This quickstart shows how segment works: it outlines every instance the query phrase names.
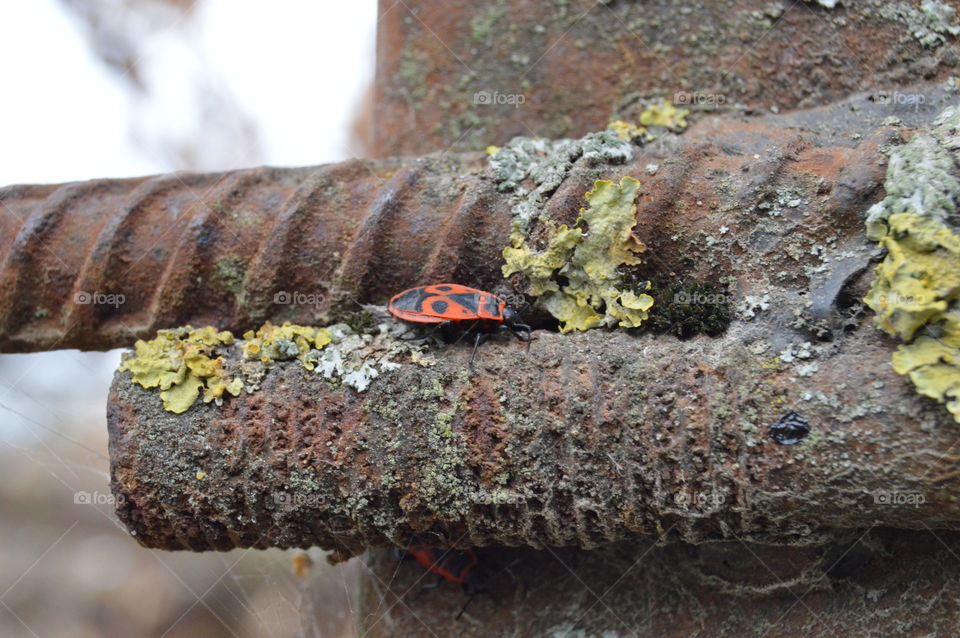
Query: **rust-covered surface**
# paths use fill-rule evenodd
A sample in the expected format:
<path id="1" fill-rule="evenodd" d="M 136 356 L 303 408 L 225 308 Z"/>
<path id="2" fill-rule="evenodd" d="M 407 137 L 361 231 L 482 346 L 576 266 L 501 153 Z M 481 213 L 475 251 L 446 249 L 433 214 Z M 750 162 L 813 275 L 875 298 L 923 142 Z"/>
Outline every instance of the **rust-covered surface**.
<path id="1" fill-rule="evenodd" d="M 898 99 L 893 93 L 921 79 L 944 79 L 955 73 L 960 54 L 953 36 L 929 31 L 918 1 L 858 0 L 828 8 L 815 1 L 730 0 L 711 2 L 660 0 L 650 2 L 579 0 L 559 2 L 439 0 L 380 1 L 373 153 L 379 156 L 424 154 L 440 149 L 474 150 L 505 142 L 514 136 L 575 137 L 602 128 L 615 119 L 636 119 L 647 103 L 664 98 L 702 113 L 759 113 L 822 106 L 863 91 L 875 92 L 877 99 Z M 958 6 L 955 1 L 930 5 Z"/>
<path id="2" fill-rule="evenodd" d="M 955 423 L 940 406 L 918 397 L 910 384 L 886 365 L 894 344 L 865 320 L 819 351 L 817 373 L 805 378 L 792 366 L 770 364 L 771 353 L 752 354 L 751 346 L 778 338 L 780 317 L 772 313 L 730 328 L 723 337 L 689 339 L 596 330 L 568 336 L 539 330 L 531 350 L 505 338 L 485 345 L 478 356 L 476 377 L 467 374 L 468 343 L 439 349 L 435 367 L 404 365 L 379 377 L 361 395 L 335 386 L 297 363 L 277 365 L 265 374 L 256 392 L 225 400 L 223 406 L 197 404 L 181 416 L 164 411 L 156 392 L 131 384 L 129 372 L 116 374 L 108 411 L 112 483 L 120 517 L 140 542 L 149 547 L 196 550 L 317 545 L 345 553 L 383 544 L 574 546 L 591 548 L 637 536 L 689 541 L 734 538 L 789 544 L 813 542 L 831 531 L 880 525 L 913 529 L 960 528 Z M 767 428 L 793 410 L 812 426 L 810 434 L 798 445 L 778 445 Z"/>
<path id="3" fill-rule="evenodd" d="M 958 622 L 955 546 L 960 515 L 956 422 L 889 367 L 897 341 L 878 331 L 862 302 L 880 253 L 864 234 L 864 212 L 882 197 L 887 154 L 958 99 L 949 77 L 960 59 L 954 37 L 910 23 L 920 3 L 736 2 L 385 2 L 381 6 L 374 152 L 385 158 L 306 168 L 270 168 L 0 189 L 0 351 L 127 346 L 163 327 L 211 325 L 240 334 L 267 321 L 325 325 L 409 286 L 447 279 L 509 296 L 535 328 L 531 350 L 504 335 L 484 345 L 470 376 L 468 343 L 429 346 L 434 366 L 403 359 L 360 392 L 291 360 L 264 367 L 256 383 L 218 405 L 198 402 L 181 414 L 164 411 L 158 392 L 132 383 L 130 371 L 115 374 L 108 406 L 112 487 L 120 520 L 144 547 L 199 551 L 320 545 L 339 559 L 359 555 L 369 569 L 358 615 L 364 635 L 805 635 L 948 635 Z M 660 98 L 691 107 L 691 128 L 618 153 L 578 156 L 536 205 L 543 219 L 571 224 L 595 180 L 630 176 L 640 181 L 635 233 L 647 248 L 631 276 L 665 285 L 695 283 L 725 297 L 733 317 L 726 329 L 685 339 L 643 329 L 557 334 L 555 321 L 500 268 L 512 221 L 538 178 L 527 172 L 516 190 L 479 149 L 522 135 L 578 137 L 618 118 L 631 120 Z M 480 557 L 471 600 L 452 583 L 420 594 L 425 570 L 382 546 L 476 547 Z M 223 347 L 226 370 L 240 369 L 242 342 Z M 543 224 L 527 238 L 543 245 Z"/>
<path id="4" fill-rule="evenodd" d="M 490 283 L 497 266 L 477 255 L 495 252 L 509 225 L 503 209 L 487 203 L 477 176 L 484 166 L 481 156 L 456 155 L 403 161 L 349 161 L 341 164 L 307 168 L 258 168 L 222 174 L 175 174 L 139 179 L 103 180 L 52 186 L 12 186 L 0 189 L 0 256 L 3 299 L 0 303 L 0 349 L 10 352 L 60 348 L 104 349 L 132 344 L 162 328 L 190 323 L 243 331 L 266 320 L 320 323 L 332 307 L 391 294 L 399 286 L 424 277 L 468 278 Z"/>
<path id="5" fill-rule="evenodd" d="M 359 634 L 373 638 L 408 636 L 456 636 L 485 638 L 489 636 L 612 637 L 658 636 L 667 638 L 769 636 L 833 637 L 838 636 L 952 636 L 960 622 L 960 587 L 957 580 L 959 534 L 899 531 L 877 528 L 840 536 L 824 545 L 786 547 L 733 541 L 695 545 L 677 543 L 658 546 L 649 541 L 614 544 L 598 550 L 493 548 L 478 551 L 481 567 L 474 580 L 476 592 L 472 599 L 456 585 L 445 581 L 435 589 L 422 589 L 436 580 L 412 560 L 399 564 L 392 551 L 380 550 L 362 558 L 365 576 L 359 613 Z"/>
<path id="6" fill-rule="evenodd" d="M 321 545 L 347 554 L 377 544 L 595 546 L 643 535 L 695 542 L 732 537 L 772 543 L 811 543 L 835 532 L 877 525 L 914 529 L 959 527 L 954 422 L 945 410 L 922 397 L 888 366 L 896 342 L 877 330 L 859 302 L 869 285 L 875 249 L 863 234 L 863 211 L 882 194 L 886 146 L 900 143 L 903 128 L 878 124 L 891 116 L 866 101 L 757 121 L 709 120 L 659 148 L 645 148 L 627 165 L 576 164 L 546 205 L 553 220 L 572 220 L 593 178 L 633 175 L 643 183 L 637 212 L 647 275 L 725 284 L 737 317 L 720 336 L 687 339 L 626 330 L 599 330 L 563 335 L 541 328 L 529 353 L 510 339 L 492 340 L 478 354 L 478 376 L 467 374 L 468 344 L 438 347 L 432 368 L 408 363 L 377 378 L 362 394 L 289 362 L 268 369 L 257 391 L 175 415 L 163 410 L 157 393 L 132 384 L 127 371 L 116 374 L 109 405 L 113 483 L 121 517 L 144 545 L 174 549 Z M 796 445 L 780 445 L 768 429 L 792 411 L 810 425 L 810 434 Z M 477 175 L 477 197 L 497 201 L 489 175 Z M 931 106 L 953 101 L 949 94 L 928 88 Z M 658 152 L 667 156 L 654 176 L 643 168 Z M 913 111 L 916 124 L 931 114 Z"/>
<path id="7" fill-rule="evenodd" d="M 174 174 L 158 177 L 48 185 L 11 186 L 0 189 L 0 350 L 10 352 L 63 348 L 107 349 L 152 336 L 157 329 L 187 324 L 211 325 L 241 333 L 267 320 L 319 324 L 357 308 L 356 303 L 382 303 L 398 290 L 420 283 L 451 280 L 501 293 L 513 292 L 500 273 L 500 251 L 507 243 L 515 197 L 500 190 L 483 154 L 439 153 L 425 158 L 360 161 L 308 168 L 259 168 L 219 174 Z M 627 164 L 605 164 L 579 159 L 544 203 L 545 214 L 558 221 L 573 222 L 594 179 L 633 176 L 641 181 L 637 234 L 647 246 L 646 275 L 709 280 L 736 274 L 742 297 L 762 288 L 770 263 L 813 266 L 817 255 L 793 256 L 782 249 L 804 252 L 836 234 L 865 247 L 860 214 L 878 197 L 886 159 L 879 149 L 913 127 L 925 125 L 954 97 L 940 86 L 911 89 L 925 100 L 920 106 L 878 103 L 867 93 L 837 105 L 779 116 L 706 118 L 680 136 L 665 134 L 646 147 L 636 147 Z M 807 202 L 775 218 L 770 212 L 782 198 Z M 796 282 L 799 290 L 810 283 L 803 273 Z M 777 234 L 790 232 L 789 243 L 778 241 Z"/>
<path id="8" fill-rule="evenodd" d="M 958 623 L 955 545 L 960 524 L 956 422 L 889 367 L 896 341 L 877 330 L 862 304 L 879 252 L 864 236 L 864 212 L 882 197 L 887 152 L 957 100 L 952 76 L 960 57 L 953 31 L 916 23 L 920 2 L 715 2 L 381 1 L 373 153 L 384 158 L 305 168 L 273 168 L 0 188 L 0 351 L 123 347 L 164 327 L 211 325 L 240 334 L 267 321 L 323 325 L 409 286 L 447 279 L 511 296 L 536 328 L 530 352 L 508 337 L 492 339 L 478 354 L 476 376 L 467 371 L 470 344 L 433 345 L 431 367 L 404 360 L 359 392 L 288 360 L 267 367 L 253 390 L 176 414 L 164 410 L 157 392 L 135 385 L 125 370 L 114 377 L 108 407 L 112 485 L 120 519 L 144 547 L 197 551 L 320 545 L 342 560 L 371 548 L 361 610 L 364 635 L 825 635 L 948 635 Z M 501 256 L 521 194 L 506 186 L 480 149 L 522 135 L 578 137 L 615 119 L 633 120 L 661 98 L 693 109 L 683 135 L 664 132 L 621 162 L 576 159 L 537 211 L 557 224 L 574 221 L 594 180 L 632 176 L 640 182 L 635 233 L 646 246 L 636 278 L 708 285 L 728 298 L 734 318 L 722 333 L 682 339 L 644 330 L 595 330 L 565 335 L 515 278 L 501 277 Z M 478 547 L 477 594 L 462 615 L 465 596 L 452 583 L 419 595 L 424 569 L 377 546 Z M 800 422 L 810 430 L 787 443 L 779 424 Z M 240 343 L 225 347 L 227 369 L 239 369 Z"/>

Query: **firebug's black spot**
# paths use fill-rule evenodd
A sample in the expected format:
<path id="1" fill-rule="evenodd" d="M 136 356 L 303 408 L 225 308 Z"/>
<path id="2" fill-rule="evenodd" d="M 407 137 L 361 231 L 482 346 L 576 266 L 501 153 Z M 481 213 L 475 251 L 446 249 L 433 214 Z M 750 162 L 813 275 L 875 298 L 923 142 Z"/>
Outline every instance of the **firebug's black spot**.
<path id="1" fill-rule="evenodd" d="M 445 301 L 441 300 L 434 300 L 431 304 L 431 309 L 435 312 L 439 314 L 445 313 L 448 308 L 449 304 Z"/>
<path id="2" fill-rule="evenodd" d="M 810 424 L 797 413 L 792 411 L 785 414 L 768 428 L 769 436 L 777 443 L 783 445 L 793 445 L 799 443 L 804 440 L 811 430 Z"/>

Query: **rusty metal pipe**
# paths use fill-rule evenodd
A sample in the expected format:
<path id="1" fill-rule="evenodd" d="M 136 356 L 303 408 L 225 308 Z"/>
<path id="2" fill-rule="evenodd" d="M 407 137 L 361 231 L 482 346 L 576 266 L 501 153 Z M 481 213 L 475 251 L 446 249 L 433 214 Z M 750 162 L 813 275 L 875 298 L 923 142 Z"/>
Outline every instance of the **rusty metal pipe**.
<path id="1" fill-rule="evenodd" d="M 226 400 L 222 407 L 198 404 L 180 416 L 164 411 L 156 394 L 132 384 L 128 372 L 117 373 L 108 408 L 113 483 L 120 517 L 143 545 L 173 550 L 319 545 L 349 556 L 371 545 L 416 543 L 465 546 L 508 545 L 593 547 L 645 534 L 694 542 L 733 537 L 771 543 L 812 543 L 853 527 L 960 528 L 952 419 L 942 408 L 924 399 L 888 365 L 894 344 L 855 305 L 869 283 L 873 244 L 864 236 L 862 212 L 881 195 L 885 158 L 880 149 L 898 134 L 878 124 L 883 114 L 864 100 L 852 119 L 850 105 L 751 122 L 709 121 L 663 148 L 645 147 L 625 166 L 577 162 L 545 203 L 544 212 L 557 222 L 571 222 L 592 179 L 629 173 L 642 180 L 637 233 L 647 243 L 646 266 L 650 274 L 703 281 L 726 281 L 740 314 L 723 335 L 682 341 L 672 337 L 596 331 L 566 336 L 540 330 L 530 354 L 506 340 L 486 345 L 477 378 L 464 370 L 468 350 L 449 345 L 434 368 L 406 365 L 382 375 L 362 394 L 334 385 L 295 362 L 268 369 L 257 391 Z M 342 258 L 375 298 L 374 274 L 409 268 L 388 286 L 427 275 L 406 265 L 389 229 L 406 217 L 387 190 Z M 445 226 L 451 255 L 460 241 L 488 258 L 503 245 L 474 239 L 488 211 L 503 234 L 510 218 L 489 173 L 464 177 L 472 201 Z M 768 428 L 789 417 L 810 424 L 809 437 L 797 446 L 781 445 Z M 811 360 L 783 363 L 778 355 L 800 345 Z M 418 173 L 401 169 L 391 179 L 402 190 Z M 652 177 L 642 166 L 664 154 L 670 156 Z M 858 143 L 850 145 L 851 130 L 864 131 Z"/>
<path id="2" fill-rule="evenodd" d="M 461 173 L 476 173 L 483 159 L 477 154 L 415 160 L 354 161 L 312 168 L 260 168 L 215 174 L 178 174 L 125 180 L 98 180 L 54 186 L 13 186 L 0 189 L 0 350 L 10 352 L 62 348 L 109 349 L 152 335 L 159 328 L 183 324 L 212 325 L 241 332 L 266 320 L 319 323 L 340 306 L 383 296 L 423 276 L 464 277 L 489 285 L 496 275 L 496 264 L 474 258 L 473 242 L 503 237 L 509 223 L 504 200 L 497 206 L 483 197 L 484 184 L 472 176 L 457 185 Z M 464 241 L 465 224 L 470 227 L 470 241 Z"/>
<path id="3" fill-rule="evenodd" d="M 467 0 L 380 0 L 372 155 L 418 155 L 438 149 L 467 150 L 504 143 L 515 136 L 574 137 L 604 127 L 610 119 L 635 120 L 650 100 L 666 99 L 698 111 L 718 114 L 763 113 L 773 106 L 785 111 L 836 102 L 860 91 L 872 91 L 878 100 L 896 100 L 895 93 L 921 78 L 942 81 L 956 72 L 957 55 L 952 36 L 924 29 L 920 2 L 892 4 L 885 0 L 862 0 L 856 3 L 796 2 L 771 3 L 766 0 L 739 0 L 733 3 L 671 1 L 627 2 L 572 0 L 561 5 L 517 0 L 480 4 Z"/>
<path id="4" fill-rule="evenodd" d="M 630 174 L 641 181 L 635 233 L 646 243 L 644 275 L 725 284 L 739 315 L 722 336 L 680 341 L 672 337 L 599 331 L 563 336 L 541 330 L 529 357 L 513 344 L 491 343 L 483 352 L 480 377 L 470 379 L 463 366 L 467 352 L 451 346 L 434 368 L 405 365 L 378 378 L 364 394 L 334 385 L 295 364 L 280 364 L 266 372 L 258 391 L 175 415 L 164 411 L 155 393 L 131 384 L 128 372 L 116 375 L 108 407 L 113 483 L 120 517 L 144 545 L 173 549 L 322 545 L 348 555 L 369 545 L 393 543 L 571 545 L 590 547 L 642 534 L 696 541 L 730 536 L 781 544 L 811 542 L 839 530 L 868 526 L 956 528 L 960 523 L 951 418 L 888 367 L 894 341 L 881 334 L 857 305 L 870 280 L 874 246 L 863 233 L 863 212 L 882 195 L 886 146 L 899 138 L 885 107 L 863 97 L 823 109 L 749 121 L 706 119 L 682 136 L 637 149 L 627 164 L 576 161 L 544 201 L 541 214 L 567 224 L 575 219 L 592 180 Z M 404 285 L 444 278 L 503 290 L 497 255 L 505 243 L 515 198 L 499 192 L 497 179 L 474 155 L 398 161 L 387 180 L 349 224 L 334 212 L 348 206 L 349 176 L 387 166 L 355 163 L 302 171 L 292 203 L 266 198 L 280 214 L 245 274 L 240 300 L 230 313 L 200 315 L 223 327 L 256 318 L 297 318 L 270 308 L 270 293 L 282 286 L 322 286 L 332 299 L 381 300 Z M 211 272 L 206 213 L 181 231 L 178 253 Z M 794 411 L 812 427 L 810 437 L 798 446 L 782 446 L 768 436 L 768 427 Z M 127 231 L 103 231 L 96 263 L 122 263 L 129 252 L 118 239 L 141 227 L 131 223 Z M 143 286 L 142 291 L 200 290 L 168 254 L 161 286 Z M 904 115 L 904 125 L 923 126 L 954 96 L 927 86 L 928 106 Z M 29 261 L 24 246 L 45 231 L 40 212 L 6 261 L 6 277 Z M 170 181 L 141 181 L 133 188 L 154 205 Z M 231 175 L 235 192 L 270 169 Z M 150 310 L 168 307 L 155 302 L 142 313 L 144 327 L 163 324 Z M 247 200 L 239 196 L 227 209 L 237 225 Z M 778 355 L 796 351 L 807 362 L 784 363 Z M 68 193 L 53 200 L 70 211 Z M 38 334 L 21 328 L 19 344 Z M 33 196 L 50 202 L 52 188 Z M 97 331 L 70 333 L 94 340 Z M 170 312 L 162 322 L 187 320 Z"/>
<path id="5" fill-rule="evenodd" d="M 503 292 L 511 291 L 500 275 L 500 250 L 507 242 L 514 198 L 499 191 L 482 154 L 441 154 L 418 159 L 360 161 L 308 168 L 261 168 L 214 174 L 174 174 L 156 177 L 0 188 L 0 351 L 15 352 L 62 348 L 107 349 L 152 336 L 157 329 L 186 324 L 211 325 L 241 333 L 267 320 L 321 323 L 362 302 L 380 302 L 408 285 L 445 279 Z M 860 230 L 853 210 L 878 188 L 885 160 L 876 150 L 894 134 L 880 125 L 892 109 L 862 96 L 827 108 L 750 121 L 707 119 L 678 139 L 669 136 L 637 151 L 626 166 L 578 161 L 543 205 L 544 215 L 560 221 L 573 221 L 594 178 L 633 175 L 644 183 L 638 214 L 639 234 L 647 245 L 650 274 L 706 279 L 736 272 L 737 257 L 672 239 L 676 233 L 715 237 L 728 220 L 705 212 L 754 208 L 780 184 L 796 182 L 796 191 L 824 201 L 823 217 Z M 906 126 L 928 123 L 949 98 L 940 87 L 924 87 L 925 105 L 898 114 Z M 811 174 L 825 181 L 814 189 L 801 183 Z M 754 277 L 742 277 L 742 292 L 749 293 Z M 645 171 L 652 162 L 663 168 L 651 178 Z"/>
<path id="6" fill-rule="evenodd" d="M 945 410 L 918 398 L 911 384 L 886 366 L 892 347 L 866 322 L 844 338 L 843 347 L 818 359 L 820 371 L 811 379 L 765 365 L 769 357 L 754 355 L 743 345 L 778 322 L 775 318 L 732 328 L 721 338 L 698 337 L 690 341 L 598 331 L 566 336 L 540 331 L 529 354 L 515 341 L 490 342 L 480 354 L 477 377 L 465 372 L 470 346 L 447 346 L 432 369 L 408 364 L 377 379 L 364 394 L 341 389 L 295 362 L 272 367 L 256 392 L 229 399 L 220 407 L 198 404 L 180 416 L 163 410 L 157 394 L 131 383 L 128 371 L 116 374 L 108 411 L 112 484 L 119 516 L 143 545 L 166 549 L 225 550 L 237 547 L 322 547 L 350 555 L 372 544 L 576 546 L 589 548 L 642 535 L 695 542 L 732 537 L 770 543 L 810 543 L 838 530 L 880 525 L 904 528 L 960 528 L 955 425 Z M 796 446 L 777 444 L 767 429 L 792 410 L 812 426 L 810 438 Z"/>

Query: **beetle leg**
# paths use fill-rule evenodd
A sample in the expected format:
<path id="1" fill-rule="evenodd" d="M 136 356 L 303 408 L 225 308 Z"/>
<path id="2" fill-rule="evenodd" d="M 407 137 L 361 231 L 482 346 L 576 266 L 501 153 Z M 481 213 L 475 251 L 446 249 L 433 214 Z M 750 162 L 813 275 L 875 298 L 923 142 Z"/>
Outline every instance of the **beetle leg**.
<path id="1" fill-rule="evenodd" d="M 459 341 L 463 339 L 464 336 L 472 331 L 474 331 L 478 324 L 480 320 L 478 319 L 471 324 L 469 328 L 462 330 L 460 336 L 454 341 L 452 345 L 456 345 Z"/>
<path id="2" fill-rule="evenodd" d="M 455 618 L 455 621 L 459 621 L 462 616 L 466 610 L 468 605 L 470 604 L 478 592 L 479 591 L 475 590 L 468 592 L 467 589 L 468 589 L 464 583 L 464 594 L 469 596 L 468 598 Z"/>
<path id="3" fill-rule="evenodd" d="M 405 337 L 401 336 L 396 338 L 400 341 L 419 341 L 428 339 L 434 336 L 441 328 L 449 323 L 448 321 L 441 322 L 443 323 L 434 324 L 426 333 L 418 332 L 418 328 L 412 327 L 411 332 L 416 336 L 410 337 Z"/>
<path id="4" fill-rule="evenodd" d="M 515 323 L 517 324 L 507 325 L 507 328 L 520 340 L 526 343 L 527 351 L 529 351 L 531 340 L 532 342 L 532 328 L 526 324 Z M 521 331 L 526 333 L 525 337 L 520 335 Z"/>
<path id="5" fill-rule="evenodd" d="M 486 333 L 479 333 L 479 331 L 476 335 L 475 341 L 472 353 L 470 359 L 468 363 L 468 368 L 472 375 L 477 373 L 473 365 L 474 359 L 478 348 L 480 344 L 485 338 L 487 336 Z"/>

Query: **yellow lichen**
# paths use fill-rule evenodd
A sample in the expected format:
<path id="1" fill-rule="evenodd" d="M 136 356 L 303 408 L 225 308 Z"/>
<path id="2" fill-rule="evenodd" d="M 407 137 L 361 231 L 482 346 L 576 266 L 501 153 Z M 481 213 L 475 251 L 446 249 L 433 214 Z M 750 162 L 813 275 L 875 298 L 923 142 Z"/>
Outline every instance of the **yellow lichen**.
<path id="1" fill-rule="evenodd" d="M 243 386 L 239 379 L 229 379 L 223 367 L 223 357 L 214 357 L 217 347 L 233 344 L 234 337 L 229 331 L 218 331 L 212 327 L 197 329 L 187 326 L 182 328 L 158 331 L 156 338 L 148 341 L 140 340 L 136 342 L 134 355 L 125 359 L 118 370 L 133 372 L 133 381 L 145 388 L 159 387 L 162 391 L 160 395 L 165 409 L 177 413 L 185 412 L 197 400 L 201 388 L 205 386 L 204 401 L 219 400 L 225 391 L 237 397 Z"/>
<path id="2" fill-rule="evenodd" d="M 671 103 L 665 100 L 658 104 L 653 104 L 649 106 L 641 113 L 640 120 L 640 125 L 645 127 L 650 126 L 661 126 L 676 131 L 682 131 L 688 127 L 685 117 L 691 112 L 687 109 L 679 109 Z"/>
<path id="3" fill-rule="evenodd" d="M 887 221 L 887 232 L 879 242 L 887 251 L 887 256 L 876 269 L 877 277 L 864 301 L 877 313 L 876 324 L 886 332 L 909 341 L 920 327 L 935 320 L 947 311 L 949 303 L 957 298 L 960 291 L 960 238 L 941 223 L 931 218 L 909 213 L 898 213 L 890 216 Z"/>
<path id="4" fill-rule="evenodd" d="M 618 138 L 629 141 L 635 141 L 648 142 L 656 139 L 656 135 L 652 134 L 647 127 L 663 127 L 679 133 L 688 127 L 685 117 L 689 114 L 690 110 L 677 108 L 671 103 L 665 100 L 659 103 L 649 105 L 641 114 L 639 120 L 639 125 L 619 119 L 612 121 L 607 125 L 607 129 L 615 133 Z"/>
<path id="5" fill-rule="evenodd" d="M 500 147 L 493 145 L 488 145 L 490 146 L 486 147 L 485 152 L 490 156 L 495 155 L 500 149 Z"/>
<path id="6" fill-rule="evenodd" d="M 960 238 L 946 223 L 947 215 L 955 211 L 959 185 L 953 175 L 957 168 L 948 143 L 960 128 L 960 112 L 949 108 L 938 120 L 939 127 L 929 136 L 920 135 L 891 157 L 886 182 L 887 197 L 870 210 L 867 221 L 868 235 L 887 250 L 886 258 L 876 268 L 876 277 L 864 301 L 876 314 L 875 322 L 880 329 L 904 340 L 892 357 L 892 366 L 897 373 L 909 376 L 919 392 L 944 404 L 956 420 L 960 423 L 960 307 Z"/>
<path id="7" fill-rule="evenodd" d="M 645 141 L 650 141 L 656 138 L 644 127 L 621 120 L 616 120 L 609 123 L 607 128 L 615 133 L 621 139 L 632 141 L 638 139 Z"/>
<path id="8" fill-rule="evenodd" d="M 576 247 L 583 238 L 583 232 L 577 228 L 569 228 L 566 224 L 555 227 L 546 219 L 549 230 L 548 244 L 544 251 L 533 252 L 526 241 L 525 235 L 516 229 L 511 235 L 511 245 L 503 249 L 502 254 L 506 262 L 503 268 L 504 277 L 517 272 L 523 273 L 529 280 L 529 295 L 540 296 L 551 291 L 559 291 L 559 284 L 552 278 L 554 273 L 564 267 L 570 259 Z"/>
<path id="9" fill-rule="evenodd" d="M 636 209 L 634 202 L 640 183 L 631 177 L 624 177 L 618 185 L 608 180 L 597 180 L 592 190 L 585 194 L 590 207 L 583 209 L 573 228 L 564 225 L 556 226 L 547 223 L 547 246 L 541 251 L 532 250 L 524 235 L 515 229 L 511 236 L 511 245 L 503 249 L 504 264 L 502 268 L 505 277 L 519 272 L 528 278 L 528 294 L 543 297 L 544 307 L 561 322 L 560 331 L 585 330 L 602 325 L 618 325 L 624 327 L 638 327 L 647 316 L 646 311 L 654 304 L 651 295 L 634 293 L 621 284 L 620 266 L 640 264 L 639 254 L 646 248 L 633 234 Z"/>
<path id="10" fill-rule="evenodd" d="M 176 413 L 183 413 L 195 403 L 203 389 L 203 402 L 221 402 L 225 393 L 237 397 L 244 388 L 244 380 L 239 376 L 233 377 L 225 370 L 223 357 L 217 356 L 217 349 L 234 344 L 234 335 L 228 331 L 218 331 L 211 327 L 197 329 L 188 326 L 181 328 L 158 331 L 156 338 L 148 341 L 137 340 L 134 354 L 125 358 L 118 370 L 133 372 L 133 381 L 145 388 L 160 388 L 164 409 Z M 333 336 L 328 329 L 293 325 L 289 322 L 277 327 L 268 322 L 258 330 L 247 332 L 244 336 L 247 341 L 242 347 L 244 359 L 257 359 L 266 364 L 283 359 L 298 358 L 308 370 L 314 369 L 316 361 L 308 356 L 331 342 Z"/>
<path id="11" fill-rule="evenodd" d="M 892 359 L 894 370 L 900 374 L 908 375 L 920 393 L 944 403 L 956 420 L 960 419 L 960 311 L 947 311 L 960 297 L 960 238 L 939 222 L 909 212 L 890 216 L 888 233 L 880 242 L 888 251 L 887 258 L 876 268 L 877 276 L 865 301 L 877 314 L 876 323 L 884 331 L 912 342 L 899 346 Z M 914 338 L 918 331 L 925 326 L 928 333 Z"/>
<path id="12" fill-rule="evenodd" d="M 243 346 L 244 359 L 258 359 L 265 364 L 297 357 L 307 370 L 313 370 L 316 362 L 308 357 L 311 351 L 323 349 L 332 339 L 332 333 L 325 328 L 298 325 L 286 322 L 281 326 L 276 326 L 268 321 L 257 331 L 248 331 L 243 336 L 246 342 Z"/>

